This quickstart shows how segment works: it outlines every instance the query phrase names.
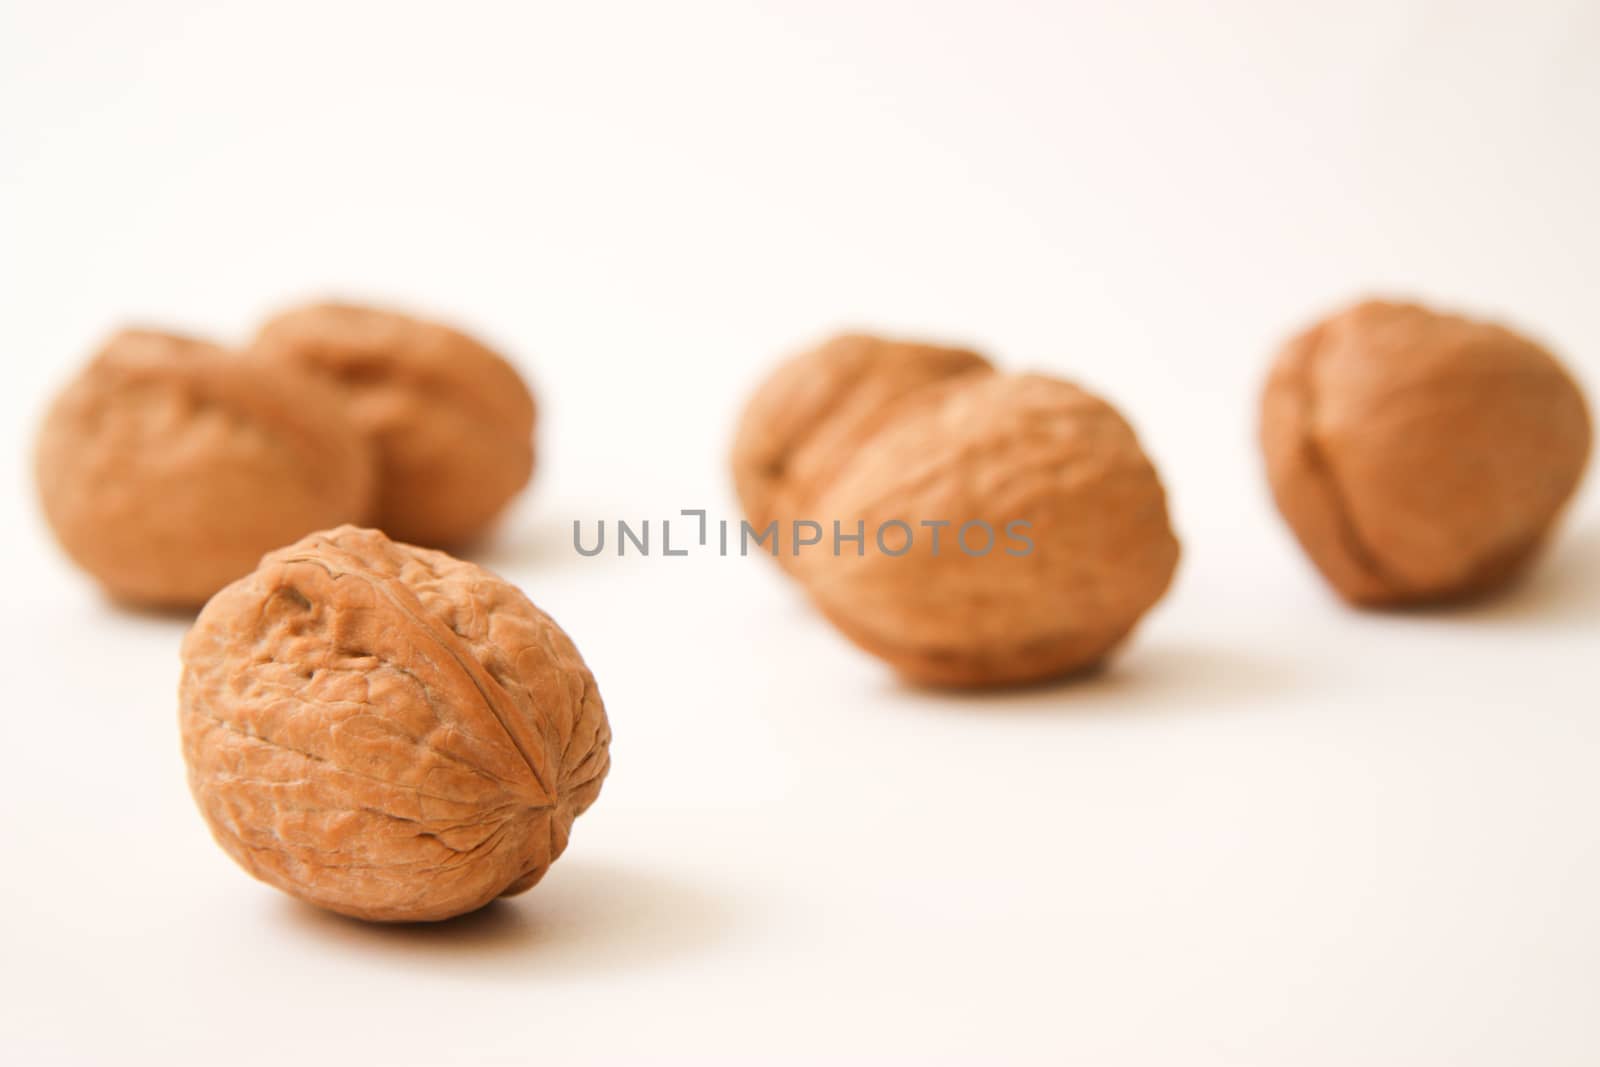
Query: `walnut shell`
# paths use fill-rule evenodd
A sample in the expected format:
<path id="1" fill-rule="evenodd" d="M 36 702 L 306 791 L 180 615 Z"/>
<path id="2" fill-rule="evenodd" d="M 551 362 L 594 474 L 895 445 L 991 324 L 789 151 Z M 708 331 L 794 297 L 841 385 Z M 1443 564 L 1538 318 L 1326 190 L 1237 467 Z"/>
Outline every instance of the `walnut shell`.
<path id="1" fill-rule="evenodd" d="M 609 766 L 610 727 L 594 680 L 568 636 L 515 587 L 481 568 L 438 552 L 389 541 L 381 532 L 345 527 L 314 535 L 267 556 L 256 571 L 226 588 L 208 603 L 183 642 L 180 723 L 191 790 L 218 843 L 250 874 L 303 900 L 346 915 L 375 921 L 438 921 L 532 887 L 565 848 L 572 822 L 596 799 Z"/>
<path id="2" fill-rule="evenodd" d="M 345 424 L 338 399 L 323 384 L 197 340 L 147 331 L 124 331 L 114 336 L 56 400 L 42 424 L 36 456 L 37 480 L 46 516 L 64 550 L 114 597 L 130 603 L 162 607 L 193 607 L 253 568 L 263 553 L 319 528 L 363 518 L 371 502 L 373 461 L 365 438 Z"/>
<path id="3" fill-rule="evenodd" d="M 1275 502 L 1311 558 L 1338 592 L 1357 605 L 1391 605 L 1445 601 L 1486 593 L 1513 579 L 1534 556 L 1580 481 L 1590 447 L 1591 423 L 1580 388 L 1550 352 L 1507 329 L 1406 304 L 1368 301 L 1331 316 L 1291 340 L 1277 357 L 1262 400 L 1261 441 Z"/>
<path id="4" fill-rule="evenodd" d="M 399 540 L 442 547 L 463 546 L 481 535 L 530 479 L 534 463 L 535 402 L 527 385 L 508 362 L 474 339 L 452 328 L 379 309 L 329 303 L 293 309 L 265 323 L 255 340 L 256 351 L 324 377 L 342 388 L 351 420 L 374 440 L 380 462 L 374 523 Z"/>
<path id="5" fill-rule="evenodd" d="M 831 528 L 825 545 L 797 556 L 797 574 L 823 612 L 849 637 L 915 682 L 956 687 L 1028 683 L 1099 664 L 1167 590 L 1179 557 L 1160 480 L 1129 426 L 1112 406 L 1068 383 L 1038 375 L 972 377 L 889 425 L 843 467 L 817 497 L 814 512 L 853 534 L 861 522 L 867 542 L 834 555 Z M 948 521 L 937 548 L 922 522 Z M 886 524 L 896 520 L 911 526 L 914 538 Z M 876 532 L 890 530 L 880 546 Z"/>
<path id="6" fill-rule="evenodd" d="M 777 368 L 752 396 L 739 423 L 732 451 L 733 480 L 746 517 L 759 531 L 775 520 L 782 529 L 797 519 L 808 519 L 816 494 L 872 435 L 930 396 L 927 386 L 993 371 L 991 365 L 977 352 L 847 333 L 795 356 Z M 789 568 L 793 557 L 780 553 L 779 562 Z"/>

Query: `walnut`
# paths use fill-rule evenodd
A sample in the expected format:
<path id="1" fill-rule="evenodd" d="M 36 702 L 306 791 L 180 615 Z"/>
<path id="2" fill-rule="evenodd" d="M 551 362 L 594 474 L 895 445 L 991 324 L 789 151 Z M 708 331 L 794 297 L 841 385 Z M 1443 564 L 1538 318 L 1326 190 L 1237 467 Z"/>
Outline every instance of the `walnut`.
<path id="1" fill-rule="evenodd" d="M 45 513 L 64 550 L 114 597 L 133 604 L 163 607 L 196 607 L 228 582 L 250 571 L 263 553 L 318 528 L 363 518 L 372 500 L 372 460 L 364 438 L 343 423 L 338 398 L 322 384 L 199 341 L 155 332 L 130 330 L 116 334 L 56 400 L 44 420 L 38 443 L 36 473 Z"/>
<path id="2" fill-rule="evenodd" d="M 736 490 L 748 520 L 760 530 L 776 520 L 781 528 L 808 516 L 816 493 L 868 438 L 912 406 L 929 398 L 928 386 L 993 371 L 987 359 L 969 350 L 846 334 L 804 352 L 784 363 L 763 383 L 747 405 L 736 434 L 732 463 Z M 793 557 L 780 553 L 779 562 L 789 567 Z"/>
<path id="3" fill-rule="evenodd" d="M 817 523 L 826 533 L 818 545 L 784 544 L 781 554 L 822 611 L 851 639 L 916 683 L 958 686 L 987 686 L 1029 682 L 1081 670 L 1102 661 L 1167 589 L 1179 555 L 1159 479 L 1129 426 L 1110 405 L 1067 383 L 1036 375 L 1003 376 L 975 353 L 846 337 L 785 365 L 761 388 L 745 414 L 735 450 L 735 477 L 752 522 L 779 519 L 782 537 L 794 519 Z"/>
<path id="4" fill-rule="evenodd" d="M 192 792 L 218 843 L 253 876 L 317 906 L 371 921 L 443 920 L 532 887 L 565 848 L 573 820 L 595 800 L 609 766 L 610 727 L 593 678 L 568 636 L 515 587 L 483 569 L 437 552 L 390 541 L 381 532 L 346 527 L 318 534 L 266 556 L 257 570 L 226 588 L 208 603 L 183 643 L 179 722 Z"/>
<path id="5" fill-rule="evenodd" d="M 399 540 L 443 547 L 465 545 L 481 535 L 530 479 L 534 462 L 535 403 L 528 387 L 509 363 L 477 341 L 449 327 L 382 310 L 338 304 L 320 304 L 291 310 L 269 321 L 259 332 L 254 348 L 263 355 L 313 372 L 339 385 L 347 400 L 349 417 L 375 441 L 379 462 L 375 524 Z"/>
<path id="6" fill-rule="evenodd" d="M 1534 556 L 1581 479 L 1590 447 L 1591 423 L 1580 389 L 1559 362 L 1541 346 L 1500 326 L 1437 313 L 1415 305 L 1368 301 L 1333 315 L 1287 342 L 1271 372 L 1262 402 L 1261 441 L 1275 501 L 1306 551 L 1339 593 L 1357 605 L 1389 605 L 1446 601 L 1490 592 L 1517 576 Z"/>

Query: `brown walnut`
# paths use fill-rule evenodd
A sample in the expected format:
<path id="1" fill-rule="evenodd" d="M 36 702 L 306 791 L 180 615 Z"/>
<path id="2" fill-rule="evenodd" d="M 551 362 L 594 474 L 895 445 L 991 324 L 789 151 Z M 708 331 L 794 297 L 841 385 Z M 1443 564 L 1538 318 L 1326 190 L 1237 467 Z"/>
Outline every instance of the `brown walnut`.
<path id="1" fill-rule="evenodd" d="M 743 414 L 733 448 L 733 477 L 748 521 L 759 530 L 778 523 L 779 561 L 802 582 L 820 609 L 849 637 L 914 682 L 956 686 L 1002 685 L 1040 680 L 1094 666 L 1119 644 L 1168 587 L 1179 555 L 1159 479 L 1127 423 L 1106 403 L 1067 383 L 1036 375 L 1002 376 L 979 354 L 965 350 L 846 335 L 790 359 L 761 384 Z M 814 522 L 824 530 L 821 543 L 800 547 L 794 523 Z"/>
<path id="2" fill-rule="evenodd" d="M 1030 682 L 1082 670 L 1102 662 L 1167 590 L 1179 557 L 1161 483 L 1130 427 L 1109 404 L 1068 383 L 1037 375 L 989 375 L 943 390 L 935 400 L 889 425 L 836 474 L 815 501 L 815 514 L 849 532 L 865 531 L 866 544 L 836 552 L 831 542 L 796 556 L 797 574 L 821 609 L 848 637 L 916 683 L 958 686 L 987 686 Z M 935 542 L 922 521 L 949 521 Z M 903 521 L 915 536 L 886 523 Z M 888 529 L 880 546 L 876 531 Z"/>
<path id="3" fill-rule="evenodd" d="M 1275 502 L 1312 560 L 1341 595 L 1359 605 L 1394 605 L 1448 601 L 1493 591 L 1519 574 L 1534 556 L 1580 481 L 1590 447 L 1591 423 L 1581 391 L 1562 365 L 1541 346 L 1503 327 L 1404 304 L 1368 300 L 1332 316 L 1290 340 L 1279 355 L 1264 390 L 1260 433 Z"/>
<path id="4" fill-rule="evenodd" d="M 55 401 L 41 427 L 35 469 L 45 514 L 64 550 L 116 599 L 149 606 L 192 608 L 255 566 L 263 553 L 321 527 L 363 519 L 371 502 L 373 462 L 365 439 L 345 424 L 338 399 L 325 385 L 304 376 L 229 353 L 212 344 L 162 333 L 128 330 L 115 335 Z"/>
<path id="5" fill-rule="evenodd" d="M 797 519 L 809 519 L 814 496 L 870 437 L 911 408 L 931 398 L 928 387 L 993 371 L 982 355 L 966 350 L 847 333 L 799 354 L 778 367 L 751 398 L 740 422 L 732 449 L 733 480 L 747 519 L 759 532 L 776 520 L 781 531 Z M 786 568 L 792 565 L 792 556 L 780 553 L 778 559 Z"/>
<path id="6" fill-rule="evenodd" d="M 265 323 L 254 345 L 263 356 L 295 365 L 337 384 L 346 398 L 349 418 L 373 440 L 379 458 L 375 524 L 399 540 L 442 547 L 462 546 L 479 537 L 529 481 L 534 463 L 535 402 L 527 385 L 509 363 L 478 341 L 450 327 L 379 309 L 328 303 L 293 309 Z"/>
<path id="7" fill-rule="evenodd" d="M 306 538 L 267 556 L 257 570 L 224 589 L 206 606 L 183 643 L 179 722 L 192 792 L 217 841 L 250 874 L 305 901 L 346 915 L 377 921 L 438 921 L 534 886 L 565 848 L 573 820 L 594 802 L 609 767 L 610 727 L 594 680 L 568 636 L 515 587 L 477 566 L 348 526 Z"/>

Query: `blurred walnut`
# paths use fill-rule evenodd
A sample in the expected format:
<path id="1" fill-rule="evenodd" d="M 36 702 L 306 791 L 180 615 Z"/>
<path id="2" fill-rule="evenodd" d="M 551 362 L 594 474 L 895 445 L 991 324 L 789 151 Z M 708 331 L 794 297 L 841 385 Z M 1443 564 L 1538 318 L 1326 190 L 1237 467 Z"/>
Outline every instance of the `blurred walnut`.
<path id="1" fill-rule="evenodd" d="M 572 823 L 596 798 L 609 765 L 610 728 L 593 678 L 567 635 L 515 587 L 482 569 L 437 552 L 393 542 L 377 531 L 346 527 L 312 536 L 266 557 L 258 570 L 223 590 L 207 605 L 183 643 L 180 722 L 191 790 L 218 843 L 252 875 L 299 898 L 343 914 L 378 921 L 437 921 L 532 887 L 565 848 Z"/>
<path id="2" fill-rule="evenodd" d="M 761 530 L 775 520 L 784 528 L 797 519 L 807 519 L 816 494 L 871 436 L 910 409 L 935 395 L 928 386 L 993 372 L 987 360 L 972 351 L 844 334 L 788 360 L 763 383 L 747 406 L 736 433 L 732 462 L 735 485 L 748 521 Z M 780 564 L 792 567 L 792 556 L 779 554 Z"/>
<path id="3" fill-rule="evenodd" d="M 1179 557 L 1159 480 L 1129 427 L 1111 407 L 1068 384 L 1037 376 L 1001 376 L 976 352 L 853 336 L 840 337 L 785 363 L 760 387 L 743 414 L 733 451 L 734 479 L 748 519 L 759 530 L 777 521 L 781 562 L 801 579 L 818 605 L 848 636 L 914 681 L 953 685 L 992 685 L 1031 681 L 1078 670 L 1100 661 L 1164 593 Z M 824 532 L 820 544 L 800 545 L 795 523 L 817 523 Z"/>
<path id="4" fill-rule="evenodd" d="M 977 686 L 1029 682 L 1079 670 L 1100 662 L 1166 591 L 1180 556 L 1159 479 L 1129 426 L 1111 406 L 1072 385 L 1039 375 L 973 377 L 892 423 L 842 466 L 815 498 L 815 517 L 867 535 L 863 546 L 827 544 L 795 556 L 798 575 L 824 613 L 860 646 L 884 659 L 910 680 L 940 685 Z"/>
<path id="5" fill-rule="evenodd" d="M 372 494 L 372 461 L 365 439 L 344 424 L 337 396 L 320 383 L 195 340 L 152 332 L 128 331 L 117 334 L 56 400 L 43 422 L 37 449 L 37 478 L 46 516 L 65 551 L 119 600 L 153 606 L 192 607 L 255 566 L 263 553 L 315 529 L 364 517 Z"/>
<path id="6" fill-rule="evenodd" d="M 262 355 L 314 372 L 342 387 L 351 420 L 374 440 L 380 461 L 374 523 L 398 539 L 427 545 L 460 546 L 481 535 L 532 475 L 535 404 L 529 389 L 510 364 L 479 342 L 449 327 L 382 310 L 323 303 L 290 311 L 266 323 L 255 344 Z"/>
<path id="7" fill-rule="evenodd" d="M 1582 477 L 1592 430 L 1581 391 L 1557 360 L 1538 345 L 1502 327 L 1429 311 L 1419 306 L 1371 301 L 1334 315 L 1291 340 L 1278 357 L 1264 392 L 1261 439 L 1276 502 L 1309 555 L 1336 589 L 1353 603 L 1373 605 L 1442 601 L 1490 591 L 1518 574 L 1535 554 Z"/>

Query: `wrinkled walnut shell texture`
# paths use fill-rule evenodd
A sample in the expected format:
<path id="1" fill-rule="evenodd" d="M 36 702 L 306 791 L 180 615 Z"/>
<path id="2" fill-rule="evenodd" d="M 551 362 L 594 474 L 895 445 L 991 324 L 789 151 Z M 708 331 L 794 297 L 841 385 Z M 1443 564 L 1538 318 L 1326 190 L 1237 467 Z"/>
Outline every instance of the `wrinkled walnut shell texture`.
<path id="1" fill-rule="evenodd" d="M 874 434 L 930 397 L 927 386 L 993 372 L 984 357 L 967 350 L 848 334 L 839 336 L 782 364 L 755 392 L 741 419 L 732 450 L 733 479 L 746 517 L 759 531 L 775 520 L 784 528 L 797 519 L 811 519 L 816 495 Z M 789 570 L 793 565 L 791 557 L 781 554 L 778 561 Z"/>
<path id="2" fill-rule="evenodd" d="M 147 331 L 125 331 L 115 336 L 55 401 L 40 430 L 36 473 L 46 515 L 64 550 L 114 597 L 129 603 L 162 607 L 194 607 L 255 566 L 262 554 L 320 528 L 365 518 L 372 495 L 372 460 L 365 438 L 345 424 L 339 399 L 321 382 L 195 340 Z"/>
<path id="3" fill-rule="evenodd" d="M 1167 589 L 1179 558 L 1161 483 L 1130 427 L 1110 405 L 1067 383 L 1036 375 L 988 375 L 940 390 L 935 398 L 885 428 L 839 472 L 817 499 L 815 512 L 852 530 L 860 519 L 869 533 L 887 521 L 949 520 L 937 556 L 928 534 L 919 530 L 911 551 L 897 558 L 869 548 L 863 555 L 816 552 L 798 557 L 798 574 L 819 606 L 847 636 L 915 682 L 958 687 L 1024 683 L 1080 670 L 1102 661 Z M 958 524 L 980 519 L 995 529 L 996 545 L 985 555 L 969 555 L 959 549 Z M 1006 525 L 1024 519 L 1033 550 L 1017 555 L 1006 553 Z M 985 536 L 975 528 L 973 549 L 981 549 Z"/>
<path id="4" fill-rule="evenodd" d="M 509 363 L 477 341 L 449 327 L 382 310 L 339 304 L 320 304 L 289 311 L 263 325 L 254 348 L 267 358 L 284 361 L 333 381 L 344 394 L 350 419 L 374 440 L 379 466 L 375 524 L 399 540 L 441 547 L 461 546 L 479 537 L 529 481 L 534 465 L 535 402 L 527 385 Z"/>
<path id="5" fill-rule="evenodd" d="M 1271 371 L 1262 402 L 1261 442 L 1276 503 L 1311 559 L 1340 594 L 1360 605 L 1398 605 L 1468 598 L 1494 590 L 1517 576 L 1534 557 L 1580 480 L 1591 444 L 1591 423 L 1581 391 L 1559 362 L 1540 346 L 1502 327 L 1403 304 L 1368 301 L 1334 315 L 1289 341 Z"/>
<path id="6" fill-rule="evenodd" d="M 565 848 L 573 820 L 595 800 L 609 766 L 610 727 L 593 678 L 567 635 L 515 587 L 482 569 L 440 553 L 392 542 L 376 531 L 347 527 L 310 537 L 268 556 L 258 570 L 224 590 L 207 605 L 183 643 L 180 721 L 191 790 L 217 841 L 247 872 L 297 897 L 348 916 L 381 921 L 439 920 L 533 886 Z"/>

